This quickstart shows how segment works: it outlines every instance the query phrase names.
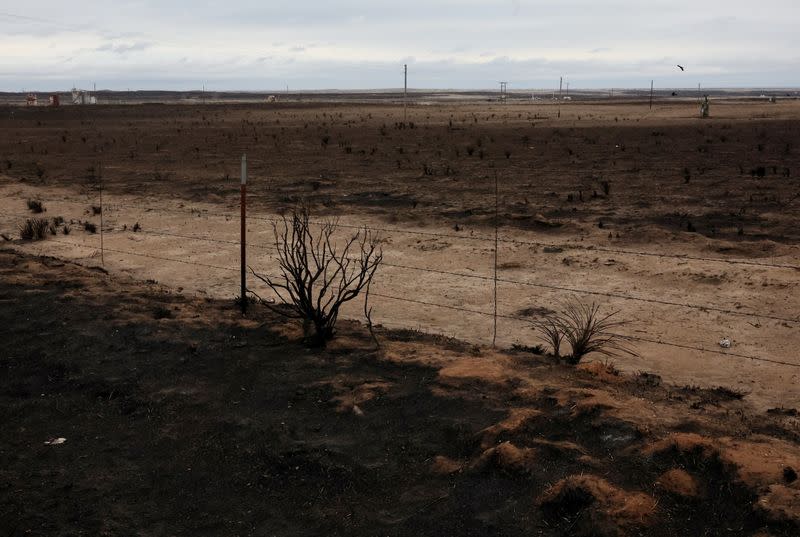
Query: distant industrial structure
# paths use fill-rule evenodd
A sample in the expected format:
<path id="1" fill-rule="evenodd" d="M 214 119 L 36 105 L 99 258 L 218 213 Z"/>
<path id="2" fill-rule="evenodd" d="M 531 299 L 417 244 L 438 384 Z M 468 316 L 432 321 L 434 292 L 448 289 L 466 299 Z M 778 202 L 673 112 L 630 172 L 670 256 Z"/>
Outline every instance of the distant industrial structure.
<path id="1" fill-rule="evenodd" d="M 26 97 L 26 106 L 38 106 L 38 96 L 33 93 L 29 93 Z M 60 98 L 58 94 L 51 94 L 48 98 L 48 106 L 55 107 L 60 106 Z"/>
<path id="2" fill-rule="evenodd" d="M 71 104 L 76 105 L 82 105 L 97 104 L 97 98 L 88 91 L 73 88 L 71 91 Z M 59 107 L 61 104 L 60 94 L 49 94 L 47 101 L 47 105 L 51 107 Z M 37 94 L 33 93 L 28 93 L 26 96 L 26 106 L 30 106 L 32 107 L 39 106 L 39 100 Z"/>
<path id="3" fill-rule="evenodd" d="M 97 100 L 96 96 L 91 95 L 88 91 L 78 89 L 73 87 L 71 92 L 72 96 L 72 104 L 76 105 L 97 104 Z"/>

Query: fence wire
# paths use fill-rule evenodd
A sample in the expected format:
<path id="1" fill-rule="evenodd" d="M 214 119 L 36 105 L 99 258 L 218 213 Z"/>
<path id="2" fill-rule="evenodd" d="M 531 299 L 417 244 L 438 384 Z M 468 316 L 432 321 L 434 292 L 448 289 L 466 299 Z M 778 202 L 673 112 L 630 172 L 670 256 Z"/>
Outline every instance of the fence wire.
<path id="1" fill-rule="evenodd" d="M 764 313 L 725 309 L 709 304 L 691 304 L 610 292 L 503 278 L 496 278 L 497 282 L 518 287 L 532 287 L 653 304 L 755 319 L 759 320 L 766 319 L 797 324 L 800 319 Z M 695 260 L 778 269 L 800 270 L 800 265 L 756 262 L 684 255 L 665 254 L 579 245 L 562 245 L 533 241 L 500 238 L 499 243 L 543 247 L 554 247 L 681 260 Z M 617 334 L 629 340 L 659 345 L 706 354 L 740 358 L 794 368 L 800 368 L 800 364 L 765 357 L 711 349 L 658 338 L 656 339 L 624 334 Z M 491 312 L 372 291 L 370 296 L 417 305 L 481 316 L 530 323 L 530 319 L 518 316 Z M 494 242 L 494 237 L 475 235 L 461 235 L 404 229 L 393 227 L 377 227 L 337 222 L 339 227 L 347 229 L 364 229 L 379 233 L 390 233 L 487 242 Z M 189 258 L 182 259 L 104 246 L 103 251 L 114 253 L 229 272 L 240 272 L 239 266 L 225 266 L 202 262 Z M 468 279 L 495 281 L 494 276 L 450 271 L 383 261 L 383 266 L 451 277 L 455 280 Z M 239 241 L 222 239 L 148 228 L 137 232 L 143 235 L 166 237 L 238 247 Z M 230 220 L 238 220 L 239 214 L 202 211 L 191 208 L 169 208 L 201 216 L 221 217 Z M 111 203 L 103 207 L 103 212 L 120 208 L 135 209 L 143 212 L 164 211 L 163 207 L 154 207 L 117 203 Z M 57 236 L 47 237 L 49 241 L 89 250 L 100 251 L 100 246 L 77 242 Z M 15 213 L 0 213 L 0 219 L 6 222 L 35 217 L 47 218 L 45 214 Z M 248 219 L 277 223 L 282 222 L 281 218 L 255 215 L 248 215 Z M 57 202 L 91 207 L 92 201 L 53 200 Z M 250 245 L 250 248 L 268 251 L 277 251 L 276 246 Z"/>

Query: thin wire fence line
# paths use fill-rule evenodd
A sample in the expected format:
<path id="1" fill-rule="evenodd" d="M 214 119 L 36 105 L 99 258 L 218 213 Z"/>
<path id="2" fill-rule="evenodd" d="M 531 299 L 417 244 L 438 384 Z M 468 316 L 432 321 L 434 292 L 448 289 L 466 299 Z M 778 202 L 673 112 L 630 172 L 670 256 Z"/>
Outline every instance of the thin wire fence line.
<path id="1" fill-rule="evenodd" d="M 170 258 L 149 254 L 105 247 L 104 251 L 126 255 L 130 255 L 158 260 L 160 260 L 210 268 L 218 270 L 233 271 L 238 271 L 238 268 L 228 267 L 181 259 Z M 99 246 L 94 246 L 68 241 L 61 239 L 55 238 L 49 240 L 57 243 L 66 244 L 82 248 L 94 250 L 99 250 Z"/>
<path id="2" fill-rule="evenodd" d="M 736 353 L 720 351 L 665 341 L 621 334 L 616 335 L 631 340 L 655 344 L 699 352 L 746 359 L 791 367 L 800 368 L 800 364 Z M 386 299 L 456 311 L 489 317 L 494 317 L 494 313 L 424 301 L 371 292 L 372 296 Z M 184 260 L 116 249 L 107 249 L 107 251 L 126 255 L 130 255 L 215 269 L 220 270 L 238 272 L 238 268 L 226 267 L 193 261 Z M 51 239 L 56 242 L 93 250 L 97 250 L 97 247 L 58 239 Z M 527 322 L 531 320 L 522 317 L 502 314 L 498 314 L 497 318 Z"/>
<path id="3" fill-rule="evenodd" d="M 695 347 L 661 340 L 651 339 L 622 334 L 614 334 L 620 337 L 631 340 L 673 347 L 724 356 L 731 356 L 793 367 L 800 368 L 800 364 L 770 359 L 749 355 L 713 350 L 701 347 Z M 493 317 L 493 313 L 440 304 L 424 301 L 399 297 L 371 292 L 370 295 L 388 299 L 433 307 L 449 309 L 484 316 Z M 530 323 L 530 320 L 522 317 L 508 315 L 498 314 L 498 318 L 526 322 Z"/>
<path id="4" fill-rule="evenodd" d="M 691 350 L 723 356 L 730 356 L 779 365 L 800 368 L 800 364 L 754 356 L 708 349 L 700 347 L 695 347 L 682 344 L 647 338 L 643 338 L 638 336 L 623 336 L 629 339 L 636 341 L 661 345 L 686 350 Z"/>
<path id="5" fill-rule="evenodd" d="M 710 305 L 701 305 L 632 296 L 618 293 L 540 283 L 502 278 L 497 278 L 497 282 L 506 284 L 569 292 L 583 295 L 600 296 L 622 300 L 676 307 L 704 312 L 714 312 L 728 315 L 758 319 L 765 319 L 796 324 L 800 323 L 800 319 L 780 316 L 771 314 L 764 314 L 748 311 L 738 311 Z M 459 278 L 476 279 L 484 281 L 494 281 L 494 277 L 486 275 L 463 273 L 406 265 L 384 261 L 384 266 L 427 273 L 451 276 Z M 159 230 L 142 230 L 137 233 L 178 238 L 238 246 L 238 241 L 227 240 L 172 233 Z M 256 249 L 277 252 L 278 248 L 274 246 L 252 245 L 251 247 Z"/>
<path id="6" fill-rule="evenodd" d="M 730 259 L 682 254 L 671 254 L 605 247 L 593 245 L 589 246 L 566 243 L 552 243 L 499 237 L 498 242 L 523 246 L 547 247 L 599 252 L 626 255 L 672 259 L 684 261 L 702 261 L 736 265 L 795 270 L 800 271 L 800 265 L 785 263 L 769 263 L 739 259 Z M 373 232 L 392 233 L 484 242 L 495 242 L 493 237 L 478 235 L 463 235 L 385 227 L 379 227 L 338 222 L 339 227 L 350 229 L 366 229 Z M 170 207 L 170 210 L 175 210 L 199 216 L 211 216 L 229 219 L 239 219 L 239 214 L 213 212 L 203 209 L 195 209 L 183 207 Z M 129 208 L 147 212 L 161 211 L 165 207 L 152 207 L 119 203 L 109 203 L 109 208 L 118 207 Z M 277 223 L 282 222 L 280 218 L 247 214 L 249 219 Z M 91 204 L 91 201 L 79 202 L 68 200 L 56 200 L 56 201 L 70 204 L 83 205 Z M 312 220 L 312 224 L 319 225 L 324 223 Z"/>
<path id="7" fill-rule="evenodd" d="M 601 296 L 632 301 L 636 301 L 703 311 L 712 311 L 725 314 L 795 323 L 800 323 L 800 319 L 782 317 L 773 315 L 724 309 L 713 306 L 690 304 L 638 297 L 608 292 L 597 291 L 524 281 L 513 280 L 504 278 L 497 278 L 497 282 L 515 285 L 543 288 L 562 291 L 572 292 L 579 294 Z M 475 274 L 460 273 L 388 263 L 384 263 L 386 266 L 459 277 L 464 278 L 471 278 L 489 281 L 493 281 L 494 277 Z"/>

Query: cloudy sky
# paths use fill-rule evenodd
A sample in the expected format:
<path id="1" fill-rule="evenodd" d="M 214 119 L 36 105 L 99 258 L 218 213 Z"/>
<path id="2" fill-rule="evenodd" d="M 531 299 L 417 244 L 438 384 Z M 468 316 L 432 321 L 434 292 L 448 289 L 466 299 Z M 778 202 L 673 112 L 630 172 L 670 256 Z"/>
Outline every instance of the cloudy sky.
<path id="1" fill-rule="evenodd" d="M 350 89 L 402 87 L 402 64 L 408 63 L 411 88 L 496 88 L 499 80 L 509 81 L 509 89 L 552 88 L 563 74 L 573 88 L 647 87 L 652 78 L 661 87 L 794 87 L 800 86 L 800 7 L 797 0 L 690 0 L 407 0 L 390 2 L 379 0 L 229 0 L 225 2 L 146 0 L 18 1 L 0 0 L 0 91 L 68 89 L 73 86 L 115 89 L 196 89 L 204 85 L 211 90 Z M 687 67 L 682 74 L 675 64 Z"/>

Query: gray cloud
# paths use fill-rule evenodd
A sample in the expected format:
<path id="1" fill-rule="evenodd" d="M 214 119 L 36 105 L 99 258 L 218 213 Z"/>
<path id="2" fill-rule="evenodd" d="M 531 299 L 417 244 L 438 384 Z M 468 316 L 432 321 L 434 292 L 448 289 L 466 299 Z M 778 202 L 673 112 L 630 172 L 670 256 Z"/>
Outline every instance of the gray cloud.
<path id="1" fill-rule="evenodd" d="M 39 86 L 44 90 L 70 86 L 74 80 L 94 80 L 108 88 L 194 88 L 206 83 L 221 89 L 277 89 L 289 84 L 296 89 L 399 87 L 402 82 L 402 63 L 409 63 L 411 87 L 472 88 L 495 87 L 495 80 L 508 80 L 511 88 L 549 88 L 563 75 L 576 87 L 645 87 L 654 78 L 662 87 L 731 86 L 799 86 L 800 12 L 794 0 L 761 0 L 757 6 L 725 0 L 653 0 L 646 2 L 623 0 L 412 0 L 398 3 L 352 0 L 281 3 L 256 0 L 233 0 L 225 4 L 153 0 L 85 1 L 78 13 L 61 0 L 41 0 L 34 9 L 21 4 L 0 14 L 0 91 Z M 685 73 L 674 72 L 676 62 L 688 66 Z M 73 60 L 67 63 L 54 58 L 54 51 Z"/>
<path id="2" fill-rule="evenodd" d="M 124 43 L 109 42 L 101 46 L 93 49 L 98 52 L 111 52 L 115 54 L 126 54 L 131 52 L 142 51 L 152 47 L 151 43 L 144 42 Z"/>

